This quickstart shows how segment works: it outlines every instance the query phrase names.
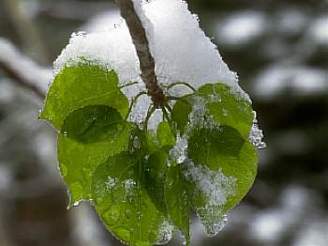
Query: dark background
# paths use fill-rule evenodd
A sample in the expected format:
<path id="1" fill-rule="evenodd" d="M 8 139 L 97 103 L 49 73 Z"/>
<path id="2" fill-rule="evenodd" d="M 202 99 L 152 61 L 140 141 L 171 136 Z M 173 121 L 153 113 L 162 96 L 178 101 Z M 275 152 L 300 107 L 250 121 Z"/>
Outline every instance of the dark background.
<path id="1" fill-rule="evenodd" d="M 193 245 L 262 246 L 328 246 L 328 35 L 328 1 L 320 0 L 189 0 L 190 9 L 200 17 L 201 25 L 219 46 L 221 54 L 231 69 L 239 73 L 240 83 L 252 97 L 260 124 L 264 131 L 267 148 L 260 151 L 259 173 L 254 187 L 244 201 L 229 214 L 229 223 L 219 235 L 210 239 L 203 235 L 200 223 L 195 221 L 193 225 Z M 67 195 L 57 169 L 55 146 L 55 133 L 49 126 L 37 120 L 38 111 L 41 107 L 41 101 L 31 92 L 17 85 L 0 67 L 0 246 L 7 246 L 89 246 L 120 245 L 103 227 L 90 207 L 84 204 L 67 212 Z M 0 37 L 9 40 L 23 53 L 41 65 L 50 68 L 52 62 L 66 45 L 72 32 L 82 30 L 86 24 L 92 29 L 91 20 L 98 16 L 98 22 L 110 14 L 105 12 L 116 7 L 111 1 L 99 0 L 0 0 Z M 38 71 L 29 71 L 32 75 Z M 20 62 L 13 57 L 13 62 Z"/>

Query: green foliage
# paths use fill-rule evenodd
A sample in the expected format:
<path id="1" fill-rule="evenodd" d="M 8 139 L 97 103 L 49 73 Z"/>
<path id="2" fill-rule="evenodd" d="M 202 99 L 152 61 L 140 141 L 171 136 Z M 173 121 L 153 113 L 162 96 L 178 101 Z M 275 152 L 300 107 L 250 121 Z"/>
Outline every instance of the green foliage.
<path id="1" fill-rule="evenodd" d="M 114 108 L 124 117 L 128 110 L 128 100 L 122 93 L 118 87 L 118 79 L 117 75 L 113 70 L 109 71 L 97 65 L 85 61 L 76 66 L 66 67 L 56 76 L 49 90 L 43 112 L 41 113 L 40 118 L 45 119 L 52 123 L 57 130 L 61 130 L 65 119 L 72 112 L 85 106 L 104 105 Z"/>
<path id="2" fill-rule="evenodd" d="M 124 152 L 108 159 L 108 161 L 98 167 L 93 176 L 93 193 L 95 208 L 107 227 L 116 237 L 132 246 L 150 246 L 157 242 L 161 226 L 164 222 L 165 218 L 160 211 L 158 211 L 149 196 L 143 184 L 144 176 L 144 172 L 143 168 L 144 162 L 143 156 L 138 153 L 131 153 Z"/>
<path id="3" fill-rule="evenodd" d="M 242 99 L 223 84 L 207 84 L 193 93 L 177 99 L 173 109 L 167 104 L 163 106 L 163 120 L 155 130 L 148 130 L 146 126 L 141 126 L 127 121 L 129 110 L 128 100 L 120 90 L 116 73 L 85 61 L 75 66 L 64 68 L 56 77 L 49 91 L 41 117 L 51 122 L 58 131 L 58 155 L 60 170 L 70 192 L 70 207 L 82 200 L 91 200 L 97 212 L 108 229 L 119 239 L 128 245 L 144 246 L 168 242 L 173 228 L 181 231 L 185 237 L 188 246 L 190 242 L 190 224 L 193 211 L 199 215 L 209 234 L 216 234 L 223 216 L 245 196 L 253 184 L 256 174 L 257 157 L 255 149 L 248 139 L 254 116 L 250 103 Z"/>

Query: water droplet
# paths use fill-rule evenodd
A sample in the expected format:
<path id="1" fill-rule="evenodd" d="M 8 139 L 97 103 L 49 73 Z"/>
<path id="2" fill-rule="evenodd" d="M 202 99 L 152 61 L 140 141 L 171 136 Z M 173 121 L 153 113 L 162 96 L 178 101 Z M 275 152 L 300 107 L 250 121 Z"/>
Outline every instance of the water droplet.
<path id="1" fill-rule="evenodd" d="M 264 136 L 263 132 L 259 127 L 256 119 L 255 118 L 249 137 L 249 139 L 252 144 L 259 149 L 261 149 L 266 148 L 266 144 L 263 140 Z"/>
<path id="2" fill-rule="evenodd" d="M 228 111 L 225 109 L 223 109 L 223 116 L 227 117 L 228 115 Z"/>
<path id="3" fill-rule="evenodd" d="M 206 236 L 212 237 L 216 236 L 225 226 L 227 224 L 228 220 L 226 215 L 224 215 L 221 220 L 218 221 L 214 223 L 210 224 L 204 224 L 205 228 L 205 233 L 208 235 Z"/>
<path id="4" fill-rule="evenodd" d="M 107 190 L 111 190 L 116 184 L 116 182 L 115 178 L 113 178 L 109 176 L 108 177 L 105 183 L 106 187 Z"/>
<path id="5" fill-rule="evenodd" d="M 73 207 L 78 207 L 80 203 L 80 201 L 77 201 L 73 203 Z"/>
<path id="6" fill-rule="evenodd" d="M 137 137 L 136 136 L 133 140 L 133 147 L 136 149 L 140 149 L 141 145 L 140 139 Z"/>
<path id="7" fill-rule="evenodd" d="M 173 229 L 174 229 L 172 225 L 166 221 L 161 225 L 161 226 L 159 230 L 158 239 L 156 243 L 156 245 L 165 245 L 170 242 L 171 238 L 172 240 L 173 233 Z"/>

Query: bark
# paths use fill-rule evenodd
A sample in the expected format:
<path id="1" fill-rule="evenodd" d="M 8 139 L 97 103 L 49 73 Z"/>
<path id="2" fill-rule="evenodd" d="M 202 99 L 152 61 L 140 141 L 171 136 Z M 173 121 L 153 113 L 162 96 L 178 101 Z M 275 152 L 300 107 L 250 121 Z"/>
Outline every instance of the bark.
<path id="1" fill-rule="evenodd" d="M 138 57 L 140 62 L 141 76 L 146 86 L 149 95 L 152 99 L 154 106 L 158 108 L 164 105 L 167 100 L 163 92 L 158 83 L 157 77 L 155 73 L 155 62 L 149 48 L 149 43 L 146 34 L 146 32 L 138 15 L 135 10 L 132 0 L 115 0 L 120 9 L 122 17 L 124 18 L 126 22 L 135 47 L 137 52 Z"/>

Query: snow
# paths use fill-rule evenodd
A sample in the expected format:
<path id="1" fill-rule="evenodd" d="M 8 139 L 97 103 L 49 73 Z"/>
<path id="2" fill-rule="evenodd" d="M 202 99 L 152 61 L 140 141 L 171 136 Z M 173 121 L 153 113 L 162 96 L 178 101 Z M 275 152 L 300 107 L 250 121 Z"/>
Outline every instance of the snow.
<path id="1" fill-rule="evenodd" d="M 258 76 L 255 81 L 255 91 L 258 96 L 264 99 L 268 99 L 272 98 L 281 94 L 288 89 L 292 92 L 298 95 L 316 94 L 327 93 L 328 91 L 328 72 L 322 69 L 296 65 L 285 66 L 281 65 L 274 65 L 269 67 L 261 73 Z"/>
<path id="2" fill-rule="evenodd" d="M 317 18 L 310 28 L 310 32 L 309 33 L 311 38 L 318 44 L 327 46 L 328 44 L 328 15 L 327 15 Z"/>
<path id="3" fill-rule="evenodd" d="M 155 0 L 148 2 L 134 0 L 137 12 L 146 30 L 151 52 L 155 60 L 156 68 L 156 73 L 161 84 L 168 84 L 179 81 L 186 82 L 197 88 L 206 83 L 215 83 L 219 81 L 229 85 L 239 95 L 249 100 L 248 95 L 239 87 L 237 76 L 234 72 L 230 71 L 228 67 L 223 61 L 216 47 L 200 28 L 197 16 L 190 12 L 186 3 L 181 0 Z M 54 63 L 55 73 L 60 72 L 63 67 L 73 65 L 80 61 L 81 57 L 95 62 L 109 69 L 114 69 L 118 74 L 121 85 L 131 81 L 137 81 L 139 84 L 122 89 L 125 94 L 130 100 L 141 91 L 145 90 L 145 85 L 141 82 L 139 63 L 136 52 L 124 20 L 117 17 L 117 25 L 113 24 L 117 14 L 111 11 L 108 23 L 108 28 L 102 28 L 94 21 L 86 29 L 96 27 L 96 32 L 86 34 L 82 32 L 73 34 L 68 45 Z M 137 122 L 142 122 L 150 104 L 149 98 L 141 97 L 137 106 L 133 109 L 130 120 Z M 156 127 L 156 119 L 149 123 Z M 157 119 L 161 116 L 157 112 Z M 103 22 L 103 17 L 99 20 Z"/>
<path id="4" fill-rule="evenodd" d="M 217 214 L 218 207 L 222 206 L 226 203 L 228 198 L 233 195 L 236 191 L 236 184 L 237 180 L 234 176 L 229 177 L 225 176 L 221 170 L 213 171 L 208 168 L 207 166 L 197 165 L 188 158 L 183 164 L 185 169 L 184 170 L 184 175 L 186 179 L 190 181 L 196 185 L 196 190 L 195 194 L 197 197 L 200 195 L 206 199 L 206 204 L 204 207 L 198 208 L 198 213 L 204 228 L 205 232 L 208 236 L 212 237 L 216 235 L 223 229 L 227 222 L 227 216 L 223 214 L 219 218 Z"/>
<path id="5" fill-rule="evenodd" d="M 212 171 L 205 166 L 199 165 L 195 165 L 191 160 L 187 160 L 184 164 L 186 168 L 184 174 L 187 178 L 195 183 L 200 192 L 208 199 L 208 206 L 217 206 L 224 205 L 226 202 L 228 197 L 235 193 L 236 185 L 236 178 L 232 177 L 226 177 L 220 170 L 216 171 Z"/>
<path id="6" fill-rule="evenodd" d="M 266 147 L 266 143 L 263 140 L 264 136 L 263 131 L 259 128 L 258 123 L 256 116 L 256 112 L 254 112 L 254 119 L 252 127 L 250 132 L 249 139 L 249 140 L 253 145 L 259 149 L 262 149 Z"/>
<path id="7" fill-rule="evenodd" d="M 253 11 L 239 11 L 227 17 L 223 22 L 219 21 L 216 28 L 217 36 L 219 43 L 225 44 L 231 46 L 239 46 L 248 44 L 256 38 L 260 37 L 265 31 L 267 26 L 267 20 L 265 16 L 261 12 Z"/>
<path id="8" fill-rule="evenodd" d="M 274 245 L 278 239 L 283 237 L 284 233 L 288 233 L 288 231 L 301 222 L 304 222 L 304 217 L 308 214 L 309 209 L 313 209 L 313 205 L 314 199 L 313 195 L 310 191 L 303 188 L 304 187 L 296 186 L 297 185 L 288 187 L 283 193 L 280 200 L 280 205 L 275 208 L 265 210 L 259 213 L 257 213 L 253 220 L 250 223 L 250 232 L 252 236 L 259 240 L 268 244 L 273 243 L 269 245 Z"/>
<path id="9" fill-rule="evenodd" d="M 294 243 L 293 242 L 293 246 L 326 246 L 328 241 L 328 233 L 327 235 L 328 229 L 328 222 L 327 224 L 328 218 L 326 217 L 324 217 L 324 218 L 314 222 L 305 224 L 304 228 L 301 230 Z"/>
<path id="10" fill-rule="evenodd" d="M 284 35 L 290 36 L 293 35 L 297 35 L 303 32 L 303 31 L 306 27 L 309 21 L 309 19 L 304 10 L 294 7 L 286 7 L 286 9 L 281 10 L 278 12 L 274 18 L 275 25 L 275 29 L 279 32 Z"/>
<path id="11" fill-rule="evenodd" d="M 173 236 L 174 226 L 169 223 L 168 221 L 164 221 L 160 227 L 159 230 L 157 243 L 156 241 L 155 245 L 164 245 L 168 244 L 171 240 Z"/>
<path id="12" fill-rule="evenodd" d="M 186 160 L 187 156 L 188 141 L 186 137 L 178 135 L 177 137 L 176 144 L 170 151 L 169 153 L 171 159 L 177 162 L 177 164 L 181 164 L 182 163 Z"/>

